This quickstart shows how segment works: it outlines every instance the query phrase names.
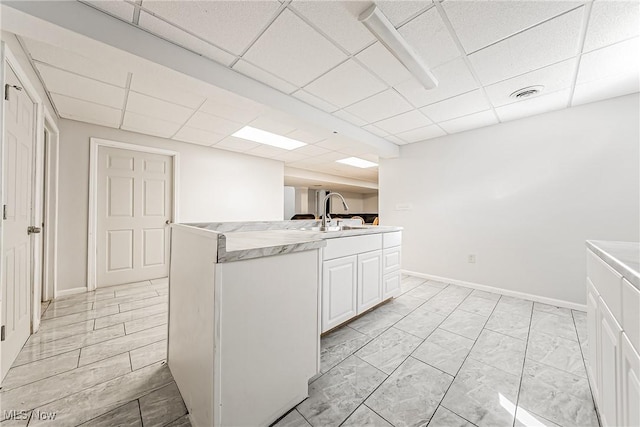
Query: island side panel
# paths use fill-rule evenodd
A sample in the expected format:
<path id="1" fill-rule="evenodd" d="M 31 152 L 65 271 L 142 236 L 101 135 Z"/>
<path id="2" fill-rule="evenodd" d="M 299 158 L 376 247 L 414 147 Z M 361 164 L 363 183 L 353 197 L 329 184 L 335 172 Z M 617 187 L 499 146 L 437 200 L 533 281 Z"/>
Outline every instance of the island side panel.
<path id="1" fill-rule="evenodd" d="M 235 262 L 218 264 L 216 274 L 221 286 L 220 305 L 220 322 L 222 326 L 220 340 L 220 358 L 216 375 L 220 382 L 221 426 L 239 425 L 267 426 L 308 396 L 308 380 L 317 373 L 318 345 L 318 293 L 319 249 L 305 251 Z"/>
<path id="2" fill-rule="evenodd" d="M 171 260 L 169 284 L 169 332 L 167 362 L 189 411 L 191 421 L 194 426 L 212 427 L 214 418 L 214 359 L 215 347 L 214 324 L 214 284 L 217 250 L 217 233 L 178 225 L 173 225 L 172 229 L 171 242 Z"/>

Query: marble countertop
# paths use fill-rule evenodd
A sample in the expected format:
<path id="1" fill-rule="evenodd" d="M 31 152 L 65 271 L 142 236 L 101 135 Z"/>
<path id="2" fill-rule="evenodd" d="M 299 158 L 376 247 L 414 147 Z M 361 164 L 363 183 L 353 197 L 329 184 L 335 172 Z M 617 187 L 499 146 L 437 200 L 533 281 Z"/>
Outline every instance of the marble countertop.
<path id="1" fill-rule="evenodd" d="M 590 240 L 586 242 L 587 247 L 589 248 L 609 264 L 615 270 L 623 276 L 638 289 L 640 289 L 640 243 L 636 242 L 622 242 Z"/>
<path id="2" fill-rule="evenodd" d="M 217 262 L 222 263 L 263 257 L 320 248 L 326 246 L 326 239 L 401 231 L 403 227 L 383 226 L 370 226 L 364 225 L 357 228 L 345 230 L 324 232 L 311 230 L 311 228 L 319 226 L 321 222 L 314 220 L 307 221 L 271 221 L 249 222 L 193 223 L 183 225 L 209 230 L 216 233 L 218 237 L 218 251 Z"/>

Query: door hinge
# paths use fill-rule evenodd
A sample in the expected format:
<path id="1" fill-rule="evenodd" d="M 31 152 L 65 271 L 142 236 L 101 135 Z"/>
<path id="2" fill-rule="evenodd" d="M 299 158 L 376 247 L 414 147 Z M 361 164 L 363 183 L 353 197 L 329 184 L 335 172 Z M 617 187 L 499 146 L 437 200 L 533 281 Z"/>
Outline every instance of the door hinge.
<path id="1" fill-rule="evenodd" d="M 4 341 L 5 339 L 5 325 L 2 325 L 0 328 L 0 341 Z"/>
<path id="2" fill-rule="evenodd" d="M 9 100 L 9 89 L 12 88 L 17 89 L 15 90 L 21 91 L 23 88 L 19 86 L 15 85 L 5 84 L 4 98 L 5 100 Z"/>
<path id="3" fill-rule="evenodd" d="M 2 214 L 3 220 L 6 220 L 7 218 L 7 206 L 5 203 L 3 206 L 3 210 Z"/>

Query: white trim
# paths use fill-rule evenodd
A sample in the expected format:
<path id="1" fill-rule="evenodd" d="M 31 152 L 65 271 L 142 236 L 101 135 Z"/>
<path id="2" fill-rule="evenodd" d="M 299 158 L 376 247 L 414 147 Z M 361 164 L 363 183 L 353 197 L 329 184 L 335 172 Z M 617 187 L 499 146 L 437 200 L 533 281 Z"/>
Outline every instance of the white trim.
<path id="1" fill-rule="evenodd" d="M 42 300 L 44 301 L 57 298 L 57 242 L 58 230 L 59 168 L 59 130 L 54 119 L 45 108 L 44 117 L 44 127 L 49 136 L 45 149 L 46 175 L 44 178 L 45 182 L 44 209 L 44 227 L 43 231 L 44 247 L 43 273 Z"/>
<path id="2" fill-rule="evenodd" d="M 579 304 L 567 301 L 516 291 L 509 290 L 481 284 L 454 279 L 406 270 L 402 270 L 402 273 L 408 275 L 426 279 L 439 281 L 494 293 L 530 300 L 555 306 L 586 312 L 587 309 L 586 304 Z"/>
<path id="3" fill-rule="evenodd" d="M 90 140 L 90 160 L 89 183 L 89 203 L 87 273 L 87 291 L 95 290 L 97 286 L 96 255 L 97 245 L 96 235 L 97 231 L 97 223 L 96 219 L 97 209 L 97 179 L 98 151 L 100 147 L 110 147 L 155 154 L 159 154 L 171 156 L 173 160 L 173 191 L 172 222 L 179 222 L 179 153 L 175 151 L 157 148 L 150 146 L 139 145 L 91 137 Z"/>
<path id="4" fill-rule="evenodd" d="M 34 120 L 34 133 L 35 137 L 33 151 L 33 163 L 32 203 L 31 224 L 38 225 L 42 223 L 43 171 L 44 162 L 42 158 L 44 119 L 46 109 L 36 89 L 30 81 L 28 76 L 9 47 L 3 41 L 3 67 L 7 64 L 16 75 L 26 93 L 34 104 L 35 113 Z M 31 295 L 32 299 L 31 310 L 31 333 L 35 333 L 39 329 L 40 321 L 40 307 L 42 284 L 41 286 L 43 261 L 42 256 L 42 246 L 43 242 L 42 233 L 32 237 L 31 252 Z M 0 150 L 4 150 L 3 134 L 0 146 Z M 4 111 L 3 114 L 3 126 L 1 130 L 4 134 Z M 3 86 L 6 75 L 3 71 Z"/>
<path id="5" fill-rule="evenodd" d="M 61 290 L 57 292 L 56 298 L 60 298 L 68 296 L 87 292 L 87 287 L 78 287 L 74 288 Z"/>

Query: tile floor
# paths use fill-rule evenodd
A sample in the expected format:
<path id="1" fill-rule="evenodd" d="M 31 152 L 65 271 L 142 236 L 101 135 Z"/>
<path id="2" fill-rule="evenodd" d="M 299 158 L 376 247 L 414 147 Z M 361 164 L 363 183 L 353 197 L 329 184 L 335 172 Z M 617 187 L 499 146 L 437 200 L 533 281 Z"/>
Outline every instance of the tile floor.
<path id="1" fill-rule="evenodd" d="M 275 424 L 279 427 L 338 426 L 547 426 L 599 426 L 585 369 L 586 341 L 586 313 L 412 277 L 403 277 L 401 296 L 324 337 L 321 343 L 322 374 L 310 383 L 310 396 Z"/>
<path id="2" fill-rule="evenodd" d="M 165 363 L 167 340 L 167 303 L 168 285 L 166 279 L 156 280 L 99 289 L 94 292 L 62 298 L 42 305 L 42 323 L 39 331 L 30 337 L 3 382 L 0 394 L 0 426 L 137 426 L 190 426 L 185 406 L 170 372 Z M 11 419 L 6 412 L 11 410 L 26 411 Z M 55 413 L 54 420 L 46 419 L 50 413 Z"/>
<path id="3" fill-rule="evenodd" d="M 403 277 L 403 295 L 324 337 L 321 351 L 322 373 L 310 383 L 310 396 L 277 423 L 277 427 L 340 426 L 559 426 L 598 426 L 598 422 L 585 370 L 586 340 L 586 313 L 412 277 Z M 68 297 L 43 305 L 41 330 L 28 341 L 4 381 L 0 393 L 2 427 L 47 425 L 83 426 L 189 426 L 186 409 L 164 360 L 166 356 L 167 279 L 101 289 L 92 293 Z M 5 419 L 4 409 L 26 410 L 27 420 Z M 53 421 L 44 419 L 51 411 L 57 414 Z"/>

